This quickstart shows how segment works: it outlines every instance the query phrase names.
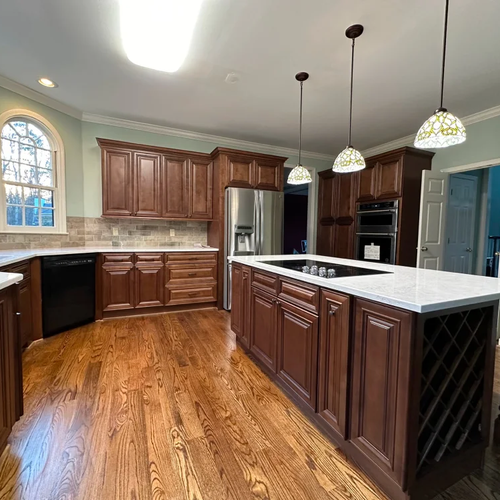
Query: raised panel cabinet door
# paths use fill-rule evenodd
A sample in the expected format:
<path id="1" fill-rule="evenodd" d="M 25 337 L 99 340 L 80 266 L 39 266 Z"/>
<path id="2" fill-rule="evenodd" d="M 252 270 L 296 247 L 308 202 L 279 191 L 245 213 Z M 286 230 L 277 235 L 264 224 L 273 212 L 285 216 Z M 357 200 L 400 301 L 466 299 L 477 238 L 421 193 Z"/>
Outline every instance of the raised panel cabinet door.
<path id="1" fill-rule="evenodd" d="M 162 263 L 158 264 L 148 264 L 136 264 L 135 273 L 135 308 L 141 308 L 164 306 L 164 267 Z"/>
<path id="2" fill-rule="evenodd" d="M 32 308 L 31 285 L 29 281 L 25 283 L 21 283 L 19 290 L 19 311 L 21 315 L 20 320 L 20 327 L 21 345 L 24 346 L 31 342 L 32 336 Z"/>
<path id="3" fill-rule="evenodd" d="M 264 160 L 260 159 L 255 161 L 255 188 L 263 190 L 282 191 L 283 189 L 284 165 L 281 161 L 273 160 Z"/>
<path id="4" fill-rule="evenodd" d="M 335 174 L 330 171 L 319 172 L 318 201 L 318 221 L 316 251 L 319 255 L 333 256 L 334 249 L 335 217 L 336 200 L 335 195 Z"/>
<path id="5" fill-rule="evenodd" d="M 355 259 L 355 223 L 357 176 L 353 174 L 343 174 L 336 177 L 334 191 L 336 194 L 337 204 L 336 208 L 335 229 L 333 249 L 333 256 L 341 258 Z"/>
<path id="6" fill-rule="evenodd" d="M 227 158 L 227 186 L 230 187 L 254 188 L 255 182 L 255 165 L 254 161 L 244 157 L 229 155 Z"/>
<path id="7" fill-rule="evenodd" d="M 347 425 L 348 364 L 349 352 L 350 306 L 350 300 L 348 296 L 322 290 L 320 310 L 321 322 L 319 352 L 318 413 L 341 439 L 346 439 Z"/>
<path id="8" fill-rule="evenodd" d="M 161 191 L 160 176 L 161 155 L 152 153 L 141 153 L 134 154 L 134 174 L 135 178 L 134 189 L 134 215 L 141 217 L 161 217 L 161 212 L 160 189 Z"/>
<path id="9" fill-rule="evenodd" d="M 196 219 L 211 219 L 213 215 L 213 162 L 195 160 L 190 162 L 190 217 Z"/>
<path id="10" fill-rule="evenodd" d="M 240 335 L 240 341 L 244 346 L 249 347 L 250 320 L 250 309 L 251 291 L 251 287 L 250 268 L 246 266 L 242 266 L 242 315 L 241 313 L 242 319 Z"/>
<path id="11" fill-rule="evenodd" d="M 277 358 L 277 329 L 276 325 L 277 315 L 277 299 L 271 295 L 253 286 L 251 290 L 250 319 L 251 330 L 250 333 L 250 350 L 261 362 L 274 372 L 276 372 Z"/>
<path id="12" fill-rule="evenodd" d="M 133 215 L 133 180 L 132 153 L 131 151 L 115 149 L 102 149 L 102 184 L 103 206 L 103 215 L 112 216 L 129 216 Z"/>
<path id="13" fill-rule="evenodd" d="M 133 309 L 135 303 L 134 294 L 134 282 L 133 263 L 125 263 L 105 265 L 102 268 L 102 289 L 103 311 L 124 310 Z"/>
<path id="14" fill-rule="evenodd" d="M 232 286 L 231 295 L 231 330 L 239 337 L 241 336 L 241 332 L 243 328 L 243 306 L 242 302 L 243 282 L 242 269 L 240 265 L 232 264 L 231 269 L 231 288 Z"/>
<path id="15" fill-rule="evenodd" d="M 405 471 L 407 440 L 407 434 L 411 349 L 413 333 L 413 317 L 411 313 L 357 298 L 355 304 L 355 323 L 353 349 L 353 362 L 351 380 L 350 441 L 360 454 L 377 466 L 400 485 L 404 489 L 406 485 Z"/>
<path id="16" fill-rule="evenodd" d="M 402 178 L 402 157 L 390 159 L 377 163 L 376 167 L 377 171 L 376 194 L 376 199 L 390 199 L 401 196 Z"/>
<path id="17" fill-rule="evenodd" d="M 278 301 L 278 354 L 277 358 L 278 368 L 277 372 L 280 379 L 312 409 L 316 411 L 316 395 L 318 340 L 318 317 L 315 315 L 284 301 Z"/>
<path id="18" fill-rule="evenodd" d="M 162 216 L 168 218 L 187 218 L 189 215 L 189 161 L 186 159 L 179 159 L 163 156 L 162 163 L 162 188 L 161 192 L 162 202 Z"/>
<path id="19" fill-rule="evenodd" d="M 367 167 L 356 174 L 357 178 L 358 187 L 357 202 L 369 201 L 374 200 L 376 196 L 376 176 L 377 172 L 374 165 L 367 165 Z"/>

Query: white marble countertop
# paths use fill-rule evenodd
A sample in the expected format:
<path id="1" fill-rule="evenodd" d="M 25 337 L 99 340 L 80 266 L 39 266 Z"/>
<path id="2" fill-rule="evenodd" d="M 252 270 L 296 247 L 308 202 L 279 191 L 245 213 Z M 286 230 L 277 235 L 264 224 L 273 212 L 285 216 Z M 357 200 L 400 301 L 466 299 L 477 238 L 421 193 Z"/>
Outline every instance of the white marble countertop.
<path id="1" fill-rule="evenodd" d="M 5 273 L 1 272 L 0 275 L 0 290 L 2 290 L 14 284 L 18 283 L 23 279 L 23 275 L 18 273 Z"/>
<path id="2" fill-rule="evenodd" d="M 0 251 L 0 267 L 1 267 L 35 257 L 46 256 L 50 256 L 101 253 L 141 253 L 158 252 L 163 253 L 186 252 L 211 252 L 218 251 L 218 248 L 208 247 L 191 246 L 187 247 L 168 246 L 166 247 L 79 247 L 57 248 L 34 249 L 24 250 L 8 250 Z"/>
<path id="3" fill-rule="evenodd" d="M 420 313 L 435 311 L 456 307 L 476 304 L 500 299 L 500 279 L 478 276 L 398 266 L 335 258 L 309 254 L 301 255 L 251 256 L 231 257 L 230 261 L 237 262 L 326 288 Z M 387 271 L 392 274 L 383 274 L 326 279 L 264 263 L 260 261 L 285 260 L 307 259 L 352 266 Z"/>

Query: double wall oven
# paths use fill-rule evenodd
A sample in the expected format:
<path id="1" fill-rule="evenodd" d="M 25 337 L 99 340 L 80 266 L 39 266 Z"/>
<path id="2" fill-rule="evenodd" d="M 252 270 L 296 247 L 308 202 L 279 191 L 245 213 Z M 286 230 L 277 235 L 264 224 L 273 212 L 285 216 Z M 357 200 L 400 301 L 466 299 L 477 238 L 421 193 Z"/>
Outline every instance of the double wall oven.
<path id="1" fill-rule="evenodd" d="M 391 264 L 395 264 L 397 239 L 399 207 L 399 200 L 359 204 L 357 210 L 356 249 L 356 257 L 358 260 L 384 263 Z"/>

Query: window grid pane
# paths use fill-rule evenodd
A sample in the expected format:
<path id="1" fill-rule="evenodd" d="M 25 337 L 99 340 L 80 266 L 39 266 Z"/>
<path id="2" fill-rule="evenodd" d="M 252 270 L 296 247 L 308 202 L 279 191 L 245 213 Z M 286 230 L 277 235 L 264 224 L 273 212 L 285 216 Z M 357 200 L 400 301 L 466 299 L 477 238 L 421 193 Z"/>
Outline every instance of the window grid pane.
<path id="1" fill-rule="evenodd" d="M 1 143 L 2 177 L 4 182 L 7 225 L 21 227 L 55 227 L 54 201 L 53 153 L 48 139 L 39 127 L 21 119 L 13 119 L 4 125 L 1 132 Z"/>

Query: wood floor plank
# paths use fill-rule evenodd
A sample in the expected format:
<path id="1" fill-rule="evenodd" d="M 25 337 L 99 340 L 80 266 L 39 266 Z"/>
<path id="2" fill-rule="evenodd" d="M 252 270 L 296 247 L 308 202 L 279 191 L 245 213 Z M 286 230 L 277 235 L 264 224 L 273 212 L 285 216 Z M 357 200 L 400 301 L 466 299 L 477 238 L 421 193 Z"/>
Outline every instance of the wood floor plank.
<path id="1" fill-rule="evenodd" d="M 206 310 L 146 317 L 127 318 L 96 323 L 35 343 L 26 350 L 23 361 L 26 413 L 13 429 L 8 446 L 0 458 L 0 500 L 382 500 L 386 498 L 302 413 L 290 400 L 249 358 L 236 343 L 227 312 Z M 440 500 L 500 500 L 500 450 L 493 448 L 487 450 L 485 468 L 467 477 L 436 498 Z M 497 363 L 494 402 L 500 403 L 500 367 Z"/>

